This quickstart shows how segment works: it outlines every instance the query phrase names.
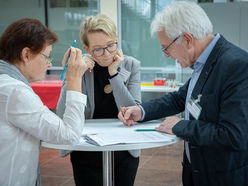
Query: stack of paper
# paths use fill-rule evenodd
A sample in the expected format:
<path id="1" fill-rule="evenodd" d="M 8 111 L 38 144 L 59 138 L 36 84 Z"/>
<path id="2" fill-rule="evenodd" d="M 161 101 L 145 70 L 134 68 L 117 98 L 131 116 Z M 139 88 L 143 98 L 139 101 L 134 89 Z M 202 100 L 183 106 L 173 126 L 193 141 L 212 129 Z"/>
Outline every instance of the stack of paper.
<path id="1" fill-rule="evenodd" d="M 158 132 L 142 132 L 130 131 L 128 132 L 121 132 L 109 133 L 105 133 L 89 134 L 85 135 L 85 138 L 86 142 L 96 145 L 102 146 L 109 145 L 117 144 L 138 143 L 160 142 L 170 142 L 174 141 L 174 137 L 171 137 L 162 133 Z"/>

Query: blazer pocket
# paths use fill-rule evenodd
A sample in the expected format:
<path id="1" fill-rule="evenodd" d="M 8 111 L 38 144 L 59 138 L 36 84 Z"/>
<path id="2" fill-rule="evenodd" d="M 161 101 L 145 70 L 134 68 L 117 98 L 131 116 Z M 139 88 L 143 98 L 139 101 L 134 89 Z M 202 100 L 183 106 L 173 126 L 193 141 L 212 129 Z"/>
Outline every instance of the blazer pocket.
<path id="1" fill-rule="evenodd" d="M 219 108 L 217 101 L 217 96 L 215 94 L 212 94 L 208 95 L 202 95 L 201 99 L 200 100 L 199 104 L 202 108 L 201 113 L 199 117 L 200 121 L 201 120 L 212 122 L 218 122 Z"/>

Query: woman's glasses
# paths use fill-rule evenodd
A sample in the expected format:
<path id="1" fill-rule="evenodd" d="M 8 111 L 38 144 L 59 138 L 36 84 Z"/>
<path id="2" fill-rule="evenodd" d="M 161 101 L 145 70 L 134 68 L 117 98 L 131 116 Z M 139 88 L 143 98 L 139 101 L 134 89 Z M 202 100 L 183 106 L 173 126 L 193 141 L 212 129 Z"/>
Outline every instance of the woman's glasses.
<path id="1" fill-rule="evenodd" d="M 47 64 L 51 64 L 53 62 L 53 58 L 52 58 L 48 56 L 43 53 L 39 53 L 46 58 L 46 62 Z"/>
<path id="2" fill-rule="evenodd" d="M 91 51 L 93 54 L 93 56 L 98 57 L 103 56 L 105 52 L 106 49 L 109 53 L 112 53 L 117 50 L 117 42 L 107 45 L 105 48 L 98 48 Z"/>

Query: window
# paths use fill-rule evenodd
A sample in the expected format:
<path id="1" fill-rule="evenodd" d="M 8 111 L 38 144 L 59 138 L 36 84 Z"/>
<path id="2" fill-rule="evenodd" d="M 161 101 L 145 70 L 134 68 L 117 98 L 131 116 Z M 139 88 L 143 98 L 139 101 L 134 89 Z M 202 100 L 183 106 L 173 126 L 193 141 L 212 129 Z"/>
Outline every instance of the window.
<path id="1" fill-rule="evenodd" d="M 157 67 L 174 66 L 175 64 L 174 60 L 169 59 L 164 57 L 161 51 L 159 43 L 156 36 L 151 38 L 150 31 L 150 25 L 156 13 L 172 1 L 156 0 L 121 0 L 121 40 L 123 52 L 128 55 L 135 57 L 142 62 L 142 67 Z"/>
<path id="2" fill-rule="evenodd" d="M 182 72 L 180 65 L 176 64 L 174 60 L 170 58 L 165 58 L 162 51 L 158 41 L 157 36 L 151 37 L 150 32 L 150 26 L 153 19 L 156 13 L 162 10 L 166 5 L 171 3 L 173 1 L 169 0 L 168 1 L 162 0 L 121 0 L 120 8 L 121 10 L 120 18 L 121 26 L 121 46 L 124 54 L 132 56 L 136 58 L 141 61 L 141 78 L 142 82 L 150 82 L 154 80 L 152 79 L 158 78 L 177 79 L 178 81 L 182 81 L 182 75 L 180 75 Z"/>
<path id="3" fill-rule="evenodd" d="M 80 41 L 79 35 L 80 25 L 84 18 L 90 15 L 95 15 L 99 13 L 99 0 L 48 0 L 48 24 L 49 28 L 56 32 L 59 37 L 59 42 L 54 45 L 53 48 L 52 56 L 55 60 L 52 66 L 61 66 L 61 61 L 63 58 L 65 51 L 71 46 L 73 41 L 77 40 L 76 47 L 83 50 L 82 45 Z"/>
<path id="4" fill-rule="evenodd" d="M 21 0 L 13 0 L 9 1 L 5 1 L 0 1 L 0 34 L 2 34 L 9 24 L 16 20 L 23 18 L 34 18 L 40 20 L 43 24 L 47 24 L 50 29 L 58 34 L 59 40 L 60 41 L 53 46 L 52 58 L 54 59 L 53 66 L 61 66 L 61 61 L 63 57 L 66 50 L 71 46 L 73 41 L 77 40 L 76 47 L 82 49 L 82 45 L 79 38 L 79 32 L 81 21 L 87 16 L 91 15 L 95 15 L 99 13 L 99 0 Z M 17 10 L 13 14 L 13 10 Z"/>

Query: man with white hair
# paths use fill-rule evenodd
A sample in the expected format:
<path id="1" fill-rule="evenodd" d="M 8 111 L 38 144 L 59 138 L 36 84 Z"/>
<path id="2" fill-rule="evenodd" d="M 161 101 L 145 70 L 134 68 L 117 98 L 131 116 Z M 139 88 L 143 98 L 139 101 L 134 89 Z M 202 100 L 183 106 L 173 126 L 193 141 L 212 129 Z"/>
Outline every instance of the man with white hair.
<path id="1" fill-rule="evenodd" d="M 193 2 L 185 1 L 177 1 L 167 6 L 160 12 L 155 17 L 151 25 L 151 33 L 157 33 L 160 44 L 165 57 L 170 57 L 176 60 L 183 67 L 191 67 L 193 71 L 191 78 L 177 91 L 153 100 L 146 102 L 139 106 L 125 107 L 120 110 L 118 117 L 126 125 L 133 125 L 136 121 L 140 122 L 150 120 L 167 117 L 156 130 L 176 135 L 185 141 L 185 148 L 183 162 L 183 171 L 182 178 L 184 186 L 248 186 L 248 180 L 248 71 L 248 53 L 227 41 L 224 37 L 219 34 L 212 34 L 213 27 L 211 22 L 206 14 L 200 6 Z M 177 114 L 185 110 L 185 118 L 183 119 L 173 115 Z"/>

